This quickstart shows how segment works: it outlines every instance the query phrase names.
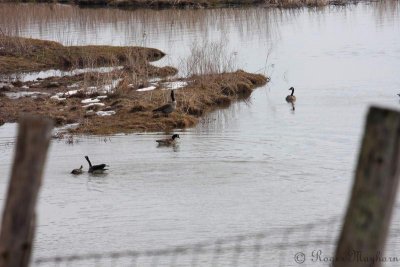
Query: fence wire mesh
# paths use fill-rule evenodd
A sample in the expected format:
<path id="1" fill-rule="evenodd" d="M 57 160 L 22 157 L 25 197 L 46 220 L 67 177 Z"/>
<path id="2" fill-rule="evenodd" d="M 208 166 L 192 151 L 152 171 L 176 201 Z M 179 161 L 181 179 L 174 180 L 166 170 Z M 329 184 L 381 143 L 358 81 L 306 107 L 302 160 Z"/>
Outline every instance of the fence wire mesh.
<path id="1" fill-rule="evenodd" d="M 63 256 L 35 258 L 33 266 L 156 266 L 244 266 L 297 266 L 300 259 L 294 259 L 296 253 L 307 253 L 307 249 L 314 247 L 323 251 L 330 255 L 335 243 L 334 241 L 339 230 L 341 220 L 339 216 L 316 223 L 292 227 L 271 229 L 267 231 L 233 236 L 207 241 L 160 249 L 140 251 L 125 251 Z"/>
<path id="2" fill-rule="evenodd" d="M 130 250 L 114 252 L 93 253 L 74 255 L 36 258 L 33 262 L 33 266 L 45 267 L 50 266 L 97 266 L 149 266 L 153 267 L 164 266 L 178 267 L 183 266 L 197 267 L 202 266 L 256 267 L 283 266 L 332 266 L 336 243 L 342 226 L 342 217 L 335 216 L 329 219 L 317 221 L 313 223 L 283 228 L 270 229 L 266 231 L 242 235 L 230 236 L 213 240 L 159 249 L 138 251 Z M 400 266 L 400 253 L 398 237 L 400 236 L 399 214 L 397 206 L 387 242 L 385 255 L 377 255 L 385 266 Z"/>

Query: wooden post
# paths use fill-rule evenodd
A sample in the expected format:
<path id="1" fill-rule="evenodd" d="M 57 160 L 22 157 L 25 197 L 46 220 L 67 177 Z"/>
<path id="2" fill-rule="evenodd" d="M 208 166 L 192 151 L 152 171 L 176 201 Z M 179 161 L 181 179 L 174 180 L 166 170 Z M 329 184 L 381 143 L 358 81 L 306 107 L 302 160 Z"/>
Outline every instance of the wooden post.
<path id="1" fill-rule="evenodd" d="M 385 243 L 390 223 L 392 210 L 395 200 L 399 180 L 400 160 L 400 112 L 373 107 L 369 111 L 357 167 L 350 201 L 339 241 L 337 246 L 334 267 L 359 267 L 364 266 L 375 267 L 380 266 L 383 260 Z"/>
<path id="2" fill-rule="evenodd" d="M 45 162 L 48 148 L 51 137 L 51 132 L 53 123 L 49 120 L 34 116 L 23 116 L 20 120 L 13 167 L 3 214 L 0 236 L 0 267 L 25 267 L 29 265 L 30 257 L 32 248 L 35 224 L 35 208 Z"/>

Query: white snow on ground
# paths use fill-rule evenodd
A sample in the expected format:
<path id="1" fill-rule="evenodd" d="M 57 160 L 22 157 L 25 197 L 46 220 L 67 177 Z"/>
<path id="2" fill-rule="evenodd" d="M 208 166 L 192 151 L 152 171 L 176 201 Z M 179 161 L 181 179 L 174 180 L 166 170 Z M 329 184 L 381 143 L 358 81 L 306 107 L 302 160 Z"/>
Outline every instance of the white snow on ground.
<path id="1" fill-rule="evenodd" d="M 79 90 L 73 90 L 66 92 L 65 95 L 70 96 L 77 94 Z"/>
<path id="2" fill-rule="evenodd" d="M 62 101 L 66 100 L 67 97 L 77 94 L 80 90 L 72 90 L 70 91 L 69 91 L 65 93 L 59 92 L 61 93 L 57 93 L 51 97 L 51 99 L 58 100 L 58 101 Z"/>
<path id="3" fill-rule="evenodd" d="M 89 99 L 85 99 L 81 101 L 82 104 L 95 103 L 101 102 L 100 101 L 100 100 L 96 98 L 87 98 Z"/>
<path id="4" fill-rule="evenodd" d="M 97 106 L 102 107 L 100 106 L 105 106 L 105 104 L 103 103 L 90 103 L 90 104 L 82 106 L 83 108 L 87 108 L 93 106 Z"/>
<path id="5" fill-rule="evenodd" d="M 17 99 L 23 97 L 29 96 L 34 98 L 35 97 L 39 95 L 48 95 L 48 93 L 40 92 L 31 92 L 22 91 L 18 92 L 6 92 L 5 95 L 11 99 Z"/>
<path id="6" fill-rule="evenodd" d="M 157 77 L 155 78 L 149 79 L 148 82 L 151 83 L 156 83 L 160 81 L 162 79 Z"/>
<path id="7" fill-rule="evenodd" d="M 98 111 L 95 113 L 99 116 L 110 116 L 116 114 L 116 112 L 111 110 L 112 111 Z"/>
<path id="8" fill-rule="evenodd" d="M 151 91 L 157 88 L 154 86 L 150 86 L 148 87 L 135 90 L 141 92 L 146 91 Z"/>
<path id="9" fill-rule="evenodd" d="M 60 101 L 64 101 L 67 99 L 62 97 L 59 96 L 59 95 L 56 95 L 52 96 L 49 98 L 55 100 Z"/>
<path id="10" fill-rule="evenodd" d="M 22 82 L 33 81 L 37 80 L 39 78 L 43 79 L 51 77 L 55 77 L 74 76 L 76 75 L 90 72 L 103 73 L 111 72 L 111 71 L 120 69 L 124 68 L 121 66 L 117 66 L 119 67 L 109 67 L 91 68 L 77 69 L 70 71 L 55 70 L 55 69 L 37 72 L 20 73 L 11 75 L 11 79 L 16 80 L 21 80 Z"/>

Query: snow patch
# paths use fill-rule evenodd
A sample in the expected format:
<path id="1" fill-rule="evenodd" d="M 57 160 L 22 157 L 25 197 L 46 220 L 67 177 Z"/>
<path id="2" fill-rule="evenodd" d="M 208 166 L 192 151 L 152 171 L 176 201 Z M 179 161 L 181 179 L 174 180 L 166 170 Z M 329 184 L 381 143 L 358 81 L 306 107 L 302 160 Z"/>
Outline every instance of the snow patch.
<path id="1" fill-rule="evenodd" d="M 101 102 L 100 101 L 100 100 L 96 98 L 87 98 L 89 99 L 85 99 L 81 101 L 82 104 L 95 103 Z"/>
<path id="2" fill-rule="evenodd" d="M 150 86 L 148 87 L 135 90 L 141 92 L 147 91 L 151 91 L 157 88 L 154 86 Z"/>
<path id="3" fill-rule="evenodd" d="M 49 98 L 57 101 L 64 101 L 67 99 L 62 97 L 61 97 L 58 95 L 53 95 L 55 96 L 52 96 Z"/>
<path id="4" fill-rule="evenodd" d="M 110 116 L 116 114 L 116 112 L 111 110 L 112 111 L 98 111 L 95 113 L 99 116 Z"/>

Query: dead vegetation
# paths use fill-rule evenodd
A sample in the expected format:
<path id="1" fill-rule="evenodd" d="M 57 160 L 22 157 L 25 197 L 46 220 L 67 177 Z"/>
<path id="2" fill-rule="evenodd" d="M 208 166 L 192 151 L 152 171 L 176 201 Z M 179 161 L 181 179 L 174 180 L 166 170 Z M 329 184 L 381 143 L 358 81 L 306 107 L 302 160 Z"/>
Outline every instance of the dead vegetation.
<path id="1" fill-rule="evenodd" d="M 235 71 L 236 67 L 233 54 L 227 52 L 224 42 L 214 43 L 204 43 L 200 45 L 193 45 L 189 56 L 185 61 L 185 78 L 170 78 L 178 72 L 174 67 L 155 67 L 148 62 L 165 54 L 157 50 L 144 49 L 145 53 L 123 47 L 119 59 L 111 61 L 100 51 L 120 51 L 118 47 L 107 47 L 107 49 L 94 46 L 85 47 L 85 66 L 96 67 L 102 54 L 101 64 L 115 64 L 113 70 L 104 73 L 92 71 L 71 76 L 55 77 L 27 82 L 15 81 L 0 86 L 5 92 L 0 97 L 0 122 L 16 122 L 21 113 L 33 113 L 52 117 L 57 127 L 78 122 L 77 127 L 68 129 L 70 134 L 86 134 L 103 135 L 144 131 L 168 131 L 178 128 L 184 128 L 194 126 L 200 117 L 217 108 L 228 107 L 233 101 L 248 98 L 256 87 L 264 85 L 268 80 L 264 75 L 247 73 L 241 70 Z M 5 55 L 26 60 L 40 54 L 42 62 L 49 62 L 56 58 L 54 50 L 65 49 L 59 43 L 21 38 L 16 38 L 13 45 L 7 46 Z M 177 109 L 168 116 L 154 114 L 152 110 L 168 102 L 170 93 L 169 84 L 177 79 L 182 85 L 176 88 Z M 20 93 L 27 90 L 28 96 L 12 99 L 6 94 Z M 154 77 L 158 78 L 157 82 L 151 81 Z M 69 58 L 81 58 L 76 55 Z M 116 57 L 114 53 L 108 57 Z M 22 41 L 20 46 L 15 44 Z M 116 67 L 123 62 L 123 66 Z M 28 45 L 23 44 L 27 41 Z"/>
<path id="2" fill-rule="evenodd" d="M 147 131 L 169 131 L 175 128 L 185 128 L 194 126 L 200 117 L 217 108 L 227 107 L 235 100 L 248 98 L 255 87 L 264 85 L 268 80 L 265 76 L 258 74 L 251 74 L 240 70 L 235 72 L 211 75 L 197 79 L 193 76 L 187 87 L 177 90 L 176 94 L 177 104 L 177 110 L 168 116 L 153 114 L 152 110 L 157 107 L 163 104 L 168 100 L 169 90 L 157 90 L 145 92 L 131 91 L 114 98 L 107 100 L 106 106 L 117 112 L 112 119 L 105 117 L 93 116 L 90 120 L 86 120 L 77 128 L 71 131 L 75 133 L 96 134 L 110 134 L 122 132 Z M 208 82 L 204 83 L 205 78 Z"/>
<path id="3" fill-rule="evenodd" d="M 175 91 L 178 104 L 176 111 L 168 116 L 153 114 L 152 110 L 168 101 L 169 90 L 156 89 L 152 91 L 142 92 L 127 88 L 126 82 L 122 81 L 115 91 L 102 101 L 103 107 L 94 106 L 83 108 L 82 99 L 96 96 L 98 94 L 76 94 L 63 101 L 52 100 L 49 96 L 25 97 L 13 100 L 3 96 L 0 105 L 0 121 L 9 122 L 15 122 L 21 113 L 32 113 L 46 115 L 54 119 L 56 126 L 61 126 L 73 123 L 79 123 L 78 127 L 69 131 L 75 134 L 89 134 L 102 135 L 143 131 L 167 131 L 177 128 L 184 128 L 194 126 L 200 117 L 217 108 L 229 106 L 233 101 L 249 97 L 253 89 L 266 83 L 268 78 L 259 74 L 251 74 L 240 70 L 235 72 L 209 75 L 202 77 L 193 76 L 186 87 Z M 113 116 L 97 116 L 96 111 L 111 111 L 116 111 Z"/>
<path id="4" fill-rule="evenodd" d="M 309 7 L 316 7 L 328 5 L 344 5 L 350 2 L 355 2 L 357 1 L 335 0 L 35 0 L 21 0 L 17 1 L 7 0 L 0 0 L 0 2 L 47 2 L 52 3 L 56 2 L 63 3 L 76 4 L 82 6 L 103 6 L 125 8 L 129 7 L 132 8 L 153 8 L 157 9 L 168 8 L 206 8 L 225 7 L 238 6 L 259 5 L 263 5 L 284 8 L 292 8 L 308 6 Z"/>
<path id="5" fill-rule="evenodd" d="M 345 5 L 352 2 L 356 2 L 357 1 L 337 0 L 266 0 L 266 5 L 276 7 L 285 8 L 289 8 L 310 7 L 320 7 L 330 5 Z"/>
<path id="6" fill-rule="evenodd" d="M 9 73 L 35 71 L 43 70 L 52 68 L 63 69 L 93 67 L 128 64 L 132 61 L 136 62 L 139 60 L 154 61 L 162 58 L 165 54 L 159 50 L 151 48 L 135 47 L 94 46 L 64 46 L 57 42 L 9 36 L 0 33 L 0 73 L 4 74 Z"/>

